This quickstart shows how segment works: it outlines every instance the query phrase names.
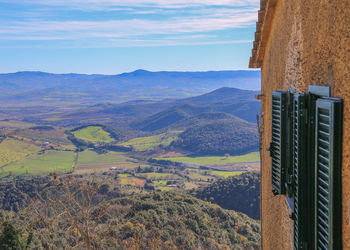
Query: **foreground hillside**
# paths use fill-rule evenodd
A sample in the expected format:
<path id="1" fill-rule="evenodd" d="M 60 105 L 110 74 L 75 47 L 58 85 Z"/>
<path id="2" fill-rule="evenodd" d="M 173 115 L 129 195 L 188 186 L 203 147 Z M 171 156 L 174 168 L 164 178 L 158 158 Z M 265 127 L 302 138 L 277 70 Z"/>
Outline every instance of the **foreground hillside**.
<path id="1" fill-rule="evenodd" d="M 101 185 L 90 179 L 82 180 L 68 178 L 54 180 L 39 199 L 33 200 L 25 208 L 18 210 L 17 214 L 3 210 L 0 214 L 0 239 L 6 220 L 18 230 L 14 241 L 28 242 L 28 237 L 32 237 L 29 247 L 49 249 L 63 248 L 120 249 L 259 249 L 260 235 L 260 226 L 258 222 L 243 214 L 223 209 L 217 205 L 202 201 L 190 195 L 177 192 L 152 192 L 144 194 L 131 195 L 120 198 L 107 198 L 105 184 Z"/>
<path id="2" fill-rule="evenodd" d="M 235 176 L 225 179 L 219 180 L 211 184 L 192 191 L 190 192 L 198 198 L 212 202 L 217 204 L 226 209 L 228 209 L 242 212 L 250 216 L 251 218 L 258 219 L 260 218 L 260 174 L 257 172 L 248 172 L 240 175 Z"/>

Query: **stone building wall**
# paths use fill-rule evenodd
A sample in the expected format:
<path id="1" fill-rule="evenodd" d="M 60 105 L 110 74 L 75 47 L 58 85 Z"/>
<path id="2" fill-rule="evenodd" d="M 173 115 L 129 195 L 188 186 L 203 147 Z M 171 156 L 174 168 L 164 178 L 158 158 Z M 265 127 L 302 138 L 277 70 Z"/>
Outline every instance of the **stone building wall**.
<path id="1" fill-rule="evenodd" d="M 264 250 L 277 249 L 293 249 L 293 221 L 289 218 L 290 212 L 284 197 L 278 196 L 274 197 L 271 191 L 271 159 L 267 150 L 271 139 L 271 92 L 277 90 L 287 90 L 292 86 L 298 91 L 307 91 L 308 84 L 331 86 L 332 96 L 344 98 L 344 117 L 342 181 L 343 229 L 343 249 L 350 249 L 350 227 L 349 223 L 350 199 L 350 0 L 279 0 L 275 6 L 273 19 L 262 65 L 262 127 L 263 131 L 262 146 L 262 197 L 262 246 Z"/>

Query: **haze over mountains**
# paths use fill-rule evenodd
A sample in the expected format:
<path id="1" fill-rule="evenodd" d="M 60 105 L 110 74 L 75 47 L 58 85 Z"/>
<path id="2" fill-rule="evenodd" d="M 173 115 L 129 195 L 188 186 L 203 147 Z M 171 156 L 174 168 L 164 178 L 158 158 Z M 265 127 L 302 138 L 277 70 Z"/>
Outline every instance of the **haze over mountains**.
<path id="1" fill-rule="evenodd" d="M 167 98 L 182 98 L 206 93 L 221 87 L 231 87 L 249 90 L 256 90 L 260 89 L 260 71 L 220 71 L 198 72 L 151 72 L 143 70 L 138 70 L 133 72 L 116 75 L 106 75 L 66 74 L 55 74 L 40 72 L 21 72 L 5 74 L 0 74 L 0 102 L 7 106 L 11 106 L 61 105 L 88 105 L 107 102 L 116 103 L 140 99 L 145 100 L 161 100 Z"/>

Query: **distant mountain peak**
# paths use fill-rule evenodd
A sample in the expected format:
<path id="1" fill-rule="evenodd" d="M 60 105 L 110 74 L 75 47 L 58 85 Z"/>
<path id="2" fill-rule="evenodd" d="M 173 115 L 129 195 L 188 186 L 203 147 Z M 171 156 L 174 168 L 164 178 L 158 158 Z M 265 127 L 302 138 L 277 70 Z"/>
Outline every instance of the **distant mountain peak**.
<path id="1" fill-rule="evenodd" d="M 139 69 L 132 72 L 133 73 L 149 73 L 151 72 L 143 69 Z"/>
<path id="2" fill-rule="evenodd" d="M 139 69 L 132 72 L 128 73 L 125 74 L 134 75 L 143 75 L 147 74 L 148 75 L 153 73 L 153 72 L 141 69 Z"/>

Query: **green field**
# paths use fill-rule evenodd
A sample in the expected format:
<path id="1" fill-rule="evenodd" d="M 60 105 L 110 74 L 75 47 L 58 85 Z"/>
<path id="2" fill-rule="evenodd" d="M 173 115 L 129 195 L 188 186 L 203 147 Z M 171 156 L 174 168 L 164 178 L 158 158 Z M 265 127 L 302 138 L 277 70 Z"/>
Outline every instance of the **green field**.
<path id="1" fill-rule="evenodd" d="M 6 138 L 0 145 L 0 167 L 13 162 L 19 161 L 23 159 L 27 156 L 39 152 L 41 148 L 33 144 L 23 141 L 16 140 L 11 138 Z"/>
<path id="2" fill-rule="evenodd" d="M 121 145 L 128 146 L 132 146 L 135 151 L 148 151 L 153 150 L 157 147 L 161 145 L 164 146 L 169 146 L 172 142 L 178 138 L 178 135 L 183 131 L 173 131 L 169 132 L 153 136 L 135 138 L 123 143 L 121 143 Z"/>
<path id="3" fill-rule="evenodd" d="M 17 163 L 11 164 L 1 169 L 0 176 L 8 176 L 10 173 L 15 176 L 22 175 L 36 175 L 47 174 L 53 172 L 62 173 L 72 171 L 74 165 L 74 161 L 76 153 L 69 151 L 56 151 L 50 150 L 52 151 L 47 151 L 43 154 L 39 154 L 31 156 Z"/>
<path id="4" fill-rule="evenodd" d="M 104 143 L 108 143 L 114 141 L 110 134 L 101 127 L 97 126 L 89 126 L 73 132 L 72 132 L 76 138 L 87 141 L 96 143 L 100 142 Z"/>
<path id="5" fill-rule="evenodd" d="M 131 177 L 131 175 L 126 173 L 122 174 L 118 174 L 118 177 L 122 178 Z"/>
<path id="6" fill-rule="evenodd" d="M 131 158 L 127 157 L 124 153 L 116 152 L 109 152 L 105 154 L 99 154 L 94 151 L 90 150 L 86 150 L 84 151 L 79 153 L 79 157 L 77 166 L 81 166 L 82 165 L 86 166 L 105 165 L 119 164 L 126 163 L 133 164 L 137 163 L 137 161 Z"/>
<path id="7" fill-rule="evenodd" d="M 234 176 L 239 175 L 245 172 L 246 171 L 211 171 L 211 173 L 210 174 L 215 176 L 219 176 L 222 177 L 227 178 L 231 176 Z"/>
<path id="8" fill-rule="evenodd" d="M 160 158 L 156 158 L 154 159 L 163 160 L 168 160 L 176 162 L 187 163 L 191 163 L 203 165 L 216 165 L 233 163 L 246 162 L 255 162 L 260 161 L 260 157 L 258 152 L 254 152 L 245 155 L 237 156 L 232 156 L 226 157 L 220 156 L 196 157 L 178 157 Z"/>

